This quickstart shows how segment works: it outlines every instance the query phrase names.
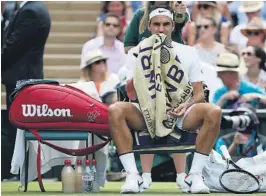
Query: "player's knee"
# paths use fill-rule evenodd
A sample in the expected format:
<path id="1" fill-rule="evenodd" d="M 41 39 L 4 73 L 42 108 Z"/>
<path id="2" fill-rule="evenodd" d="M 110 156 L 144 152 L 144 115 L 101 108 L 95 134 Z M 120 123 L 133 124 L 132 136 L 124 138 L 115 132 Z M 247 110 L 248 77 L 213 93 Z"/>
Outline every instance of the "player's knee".
<path id="1" fill-rule="evenodd" d="M 209 121 L 215 123 L 213 124 L 217 124 L 220 123 L 221 119 L 222 111 L 220 107 L 216 105 L 212 104 L 210 104 L 207 114 L 207 117 Z"/>
<path id="2" fill-rule="evenodd" d="M 114 119 L 121 118 L 124 112 L 123 111 L 123 107 L 121 103 L 119 102 L 117 102 L 108 107 L 108 113 L 109 119 Z"/>

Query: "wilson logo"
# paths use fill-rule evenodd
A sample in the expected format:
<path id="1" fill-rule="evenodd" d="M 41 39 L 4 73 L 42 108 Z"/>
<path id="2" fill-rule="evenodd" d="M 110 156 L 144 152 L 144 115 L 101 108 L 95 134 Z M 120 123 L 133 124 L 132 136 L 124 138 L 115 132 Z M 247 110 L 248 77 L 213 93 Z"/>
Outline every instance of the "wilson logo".
<path id="1" fill-rule="evenodd" d="M 33 116 L 44 117 L 48 116 L 50 117 L 54 116 L 59 117 L 72 117 L 72 115 L 70 109 L 61 109 L 57 108 L 53 109 L 49 108 L 47 104 L 40 105 L 30 104 L 22 104 L 22 115 L 26 117 L 35 117 Z"/>

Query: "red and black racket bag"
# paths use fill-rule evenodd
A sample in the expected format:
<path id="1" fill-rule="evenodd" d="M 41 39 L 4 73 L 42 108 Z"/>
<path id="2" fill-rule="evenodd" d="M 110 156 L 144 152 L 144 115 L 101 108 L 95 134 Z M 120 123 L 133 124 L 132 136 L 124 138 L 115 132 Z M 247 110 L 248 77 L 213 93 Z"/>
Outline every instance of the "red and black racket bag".
<path id="1" fill-rule="evenodd" d="M 10 98 L 13 100 L 11 106 L 9 114 L 10 122 L 19 128 L 23 129 L 52 130 L 85 130 L 103 135 L 109 135 L 108 126 L 108 107 L 104 104 L 93 98 L 84 92 L 74 87 L 66 85 L 59 85 L 57 82 L 41 80 L 30 80 L 18 86 Z"/>

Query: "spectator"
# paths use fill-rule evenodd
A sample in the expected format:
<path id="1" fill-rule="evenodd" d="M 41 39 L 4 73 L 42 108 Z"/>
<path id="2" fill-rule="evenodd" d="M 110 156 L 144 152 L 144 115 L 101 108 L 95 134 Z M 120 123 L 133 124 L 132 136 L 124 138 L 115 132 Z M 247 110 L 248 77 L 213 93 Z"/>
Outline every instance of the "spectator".
<path id="1" fill-rule="evenodd" d="M 243 58 L 245 62 L 247 68 L 247 72 L 246 73 L 243 77 L 243 79 L 248 81 L 256 85 L 265 90 L 266 90 L 266 63 L 266 54 L 263 49 L 257 46 L 248 46 L 247 48 L 243 50 L 242 55 Z"/>
<path id="2" fill-rule="evenodd" d="M 133 13 L 143 6 L 143 3 L 145 2 L 141 1 L 126 1 L 131 3 L 132 10 L 133 8 Z"/>
<path id="3" fill-rule="evenodd" d="M 243 12 L 239 10 L 239 8 L 241 5 L 241 1 L 231 1 L 227 3 L 229 4 L 228 6 L 231 14 L 234 22 L 234 26 L 238 25 L 239 24 L 247 24 L 248 20 L 247 15 Z M 266 5 L 263 1 L 264 5 L 260 11 L 260 18 L 264 20 L 265 22 L 266 18 Z"/>
<path id="4" fill-rule="evenodd" d="M 120 81 L 117 75 L 113 73 L 108 73 L 107 68 L 106 59 L 107 61 L 108 57 L 104 56 L 99 49 L 88 52 L 85 58 L 85 64 L 80 65 L 81 73 L 80 82 L 84 82 L 93 81 L 100 96 L 101 97 L 113 90 Z M 113 101 L 114 103 L 116 100 L 114 96 Z"/>
<path id="5" fill-rule="evenodd" d="M 214 19 L 216 24 L 217 24 L 217 31 L 215 35 L 215 40 L 222 43 L 226 45 L 228 43 L 229 31 L 229 26 L 230 22 L 224 22 L 228 20 L 227 19 L 223 19 L 222 15 L 219 10 L 215 1 L 199 1 L 198 3 L 194 5 L 194 9 L 196 9 L 196 13 L 197 13 L 194 21 L 189 24 L 188 25 L 187 40 L 188 44 L 192 46 L 196 44 L 198 36 L 198 31 L 197 33 L 196 25 L 201 19 L 201 18 L 206 16 L 210 17 Z"/>
<path id="6" fill-rule="evenodd" d="M 125 48 L 126 53 L 131 48 L 137 45 L 144 38 L 151 36 L 151 32 L 148 28 L 148 21 L 150 12 L 154 9 L 160 7 L 166 8 L 170 10 L 175 12 L 175 28 L 172 34 L 172 39 L 177 42 L 180 43 L 184 43 L 181 36 L 183 26 L 184 26 L 189 19 L 189 15 L 186 11 L 186 7 L 184 3 L 179 4 L 169 1 L 161 2 L 163 1 L 150 1 L 146 2 L 145 7 L 138 10 L 135 12 L 134 16 L 127 29 L 124 42 Z M 178 14 L 176 13 L 180 14 L 182 15 L 176 15 Z"/>
<path id="7" fill-rule="evenodd" d="M 45 44 L 49 34 L 50 30 L 50 22 L 51 24 L 50 16 L 48 10 L 42 2 L 36 1 L 23 1 L 20 5 L 20 7 L 18 11 L 11 21 L 10 20 L 9 26 L 5 33 L 4 37 L 4 41 L 2 45 L 1 61 L 2 65 L 2 82 L 6 88 L 6 98 L 7 108 L 9 111 L 10 103 L 9 97 L 15 88 L 18 80 L 31 79 L 43 79 L 43 57 Z M 16 137 L 16 131 L 10 131 L 12 135 L 13 145 Z"/>
<path id="8" fill-rule="evenodd" d="M 266 37 L 266 27 L 261 19 L 257 17 L 254 17 L 248 24 L 246 27 L 241 29 L 241 33 L 247 38 L 247 46 L 254 45 L 254 46 L 258 46 L 262 48 L 266 51 L 266 47 L 265 43 Z"/>
<path id="9" fill-rule="evenodd" d="M 104 21 L 103 26 L 103 36 L 98 37 L 87 42 L 83 45 L 81 61 L 80 67 L 86 67 L 86 55 L 91 51 L 99 48 L 103 55 L 108 56 L 107 65 L 108 72 L 113 73 L 118 73 L 119 69 L 124 65 L 125 56 L 123 43 L 116 39 L 116 36 L 119 34 L 120 30 L 119 28 L 120 24 L 119 16 L 116 16 L 118 15 L 112 13 L 108 13 Z"/>
<path id="10" fill-rule="evenodd" d="M 259 17 L 260 13 L 260 11 L 263 7 L 263 2 L 261 1 L 243 1 L 239 9 L 246 14 L 248 18 L 248 22 L 249 22 L 255 17 Z M 248 40 L 245 36 L 241 34 L 241 29 L 245 28 L 246 24 L 240 24 L 236 26 L 235 26 L 232 31 L 230 35 L 230 43 L 237 45 L 238 49 L 242 49 L 246 47 L 247 45 Z"/>
<path id="11" fill-rule="evenodd" d="M 127 21 L 131 20 L 133 13 L 131 6 L 129 2 L 119 1 L 107 1 L 103 2 L 103 5 L 100 16 L 97 19 L 98 24 L 97 25 L 96 36 L 103 36 L 103 25 L 105 18 L 108 13 L 113 13 L 118 15 L 120 19 L 120 31 L 117 37 L 120 41 L 123 41 L 124 39 L 124 34 L 127 27 Z"/>
<path id="12" fill-rule="evenodd" d="M 229 153 L 234 161 L 238 161 L 240 159 L 244 157 L 252 157 L 257 155 L 261 153 L 266 150 L 266 137 L 262 135 L 257 133 L 258 132 L 254 129 L 249 128 L 245 130 L 240 132 L 241 131 L 233 130 L 236 132 L 229 133 L 218 138 L 215 146 L 215 150 L 219 153 L 222 154 L 220 147 L 223 145 L 227 146 Z"/>
<path id="13" fill-rule="evenodd" d="M 213 102 L 219 106 L 224 109 L 232 109 L 234 105 L 238 102 L 246 102 L 250 103 L 255 108 L 259 103 L 258 99 L 264 103 L 266 97 L 264 91 L 260 88 L 240 78 L 239 73 L 239 60 L 237 56 L 233 54 L 229 53 L 222 53 L 217 59 L 217 67 L 218 77 L 223 81 L 224 87 L 219 88 L 214 95 Z"/>
<path id="14" fill-rule="evenodd" d="M 216 61 L 218 54 L 226 52 L 225 46 L 215 40 L 215 35 L 217 31 L 217 25 L 215 21 L 212 17 L 205 16 L 200 19 L 197 24 L 197 28 L 199 33 L 199 37 L 198 44 L 195 45 L 195 47 L 198 51 L 200 57 L 203 62 L 210 64 L 214 66 L 216 65 Z"/>

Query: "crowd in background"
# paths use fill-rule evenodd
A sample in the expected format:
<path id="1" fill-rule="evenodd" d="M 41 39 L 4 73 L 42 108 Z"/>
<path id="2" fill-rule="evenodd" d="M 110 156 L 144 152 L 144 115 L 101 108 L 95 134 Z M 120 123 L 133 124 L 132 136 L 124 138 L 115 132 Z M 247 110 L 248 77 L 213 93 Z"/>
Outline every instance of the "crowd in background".
<path id="1" fill-rule="evenodd" d="M 175 13 L 175 28 L 172 34 L 173 41 L 195 47 L 200 58 L 205 80 L 210 90 L 210 95 L 209 100 L 224 109 L 235 109 L 239 103 L 249 103 L 255 108 L 265 108 L 266 100 L 266 53 L 266 3 L 262 1 L 251 1 L 247 2 L 235 1 L 204 1 L 166 2 L 145 2 L 141 3 L 136 6 L 137 2 L 129 2 L 110 1 L 106 2 L 102 2 L 103 6 L 97 21 L 96 37 L 83 45 L 81 67 L 87 58 L 87 54 L 96 49 L 103 54 L 102 58 L 106 64 L 105 71 L 117 75 L 119 79 L 113 78 L 114 83 L 106 88 L 108 95 L 115 93 L 113 88 L 124 80 L 126 74 L 123 69 L 124 60 L 128 51 L 142 40 L 150 36 L 151 34 L 148 29 L 148 14 L 156 7 L 165 7 L 171 10 Z M 246 156 L 253 156 L 258 153 L 257 146 L 263 145 L 262 149 L 266 150 L 265 138 L 261 135 L 255 134 L 256 130 L 248 130 L 245 132 L 226 135 L 219 138 L 215 148 L 219 153 L 219 148 L 222 144 L 226 144 L 232 154 L 239 157 Z M 113 96 L 107 104 L 114 102 L 118 100 Z M 93 68 L 94 64 L 87 66 Z M 242 146 L 240 151 L 238 146 Z"/>
<path id="2" fill-rule="evenodd" d="M 202 65 L 205 78 L 210 90 L 210 101 L 224 108 L 228 108 L 233 109 L 238 102 L 247 102 L 251 104 L 256 108 L 265 108 L 266 100 L 266 11 L 266 2 L 260 1 L 202 1 L 164 2 L 159 3 L 139 1 L 104 1 L 98 17 L 96 21 L 96 29 L 94 38 L 84 43 L 81 54 L 80 73 L 80 81 L 94 81 L 97 89 L 104 102 L 109 105 L 117 101 L 116 92 L 115 87 L 125 80 L 125 74 L 123 68 L 128 50 L 136 45 L 143 39 L 151 35 L 147 28 L 148 16 L 152 9 L 157 6 L 164 6 L 176 13 L 175 20 L 176 24 L 172 36 L 174 41 L 195 47 L 201 60 Z M 5 6 L 5 10 L 2 10 L 2 35 L 7 29 L 13 13 L 18 9 L 17 4 L 10 2 L 6 2 Z M 231 143 L 240 144 L 247 144 L 247 148 L 251 145 L 248 141 L 251 139 L 255 140 L 251 132 L 249 135 L 241 135 L 237 134 L 234 139 L 230 138 Z M 225 138 L 220 138 L 219 142 L 224 142 Z M 4 49 L 2 44 L 2 58 Z M 2 70 L 4 65 L 2 59 Z"/>

